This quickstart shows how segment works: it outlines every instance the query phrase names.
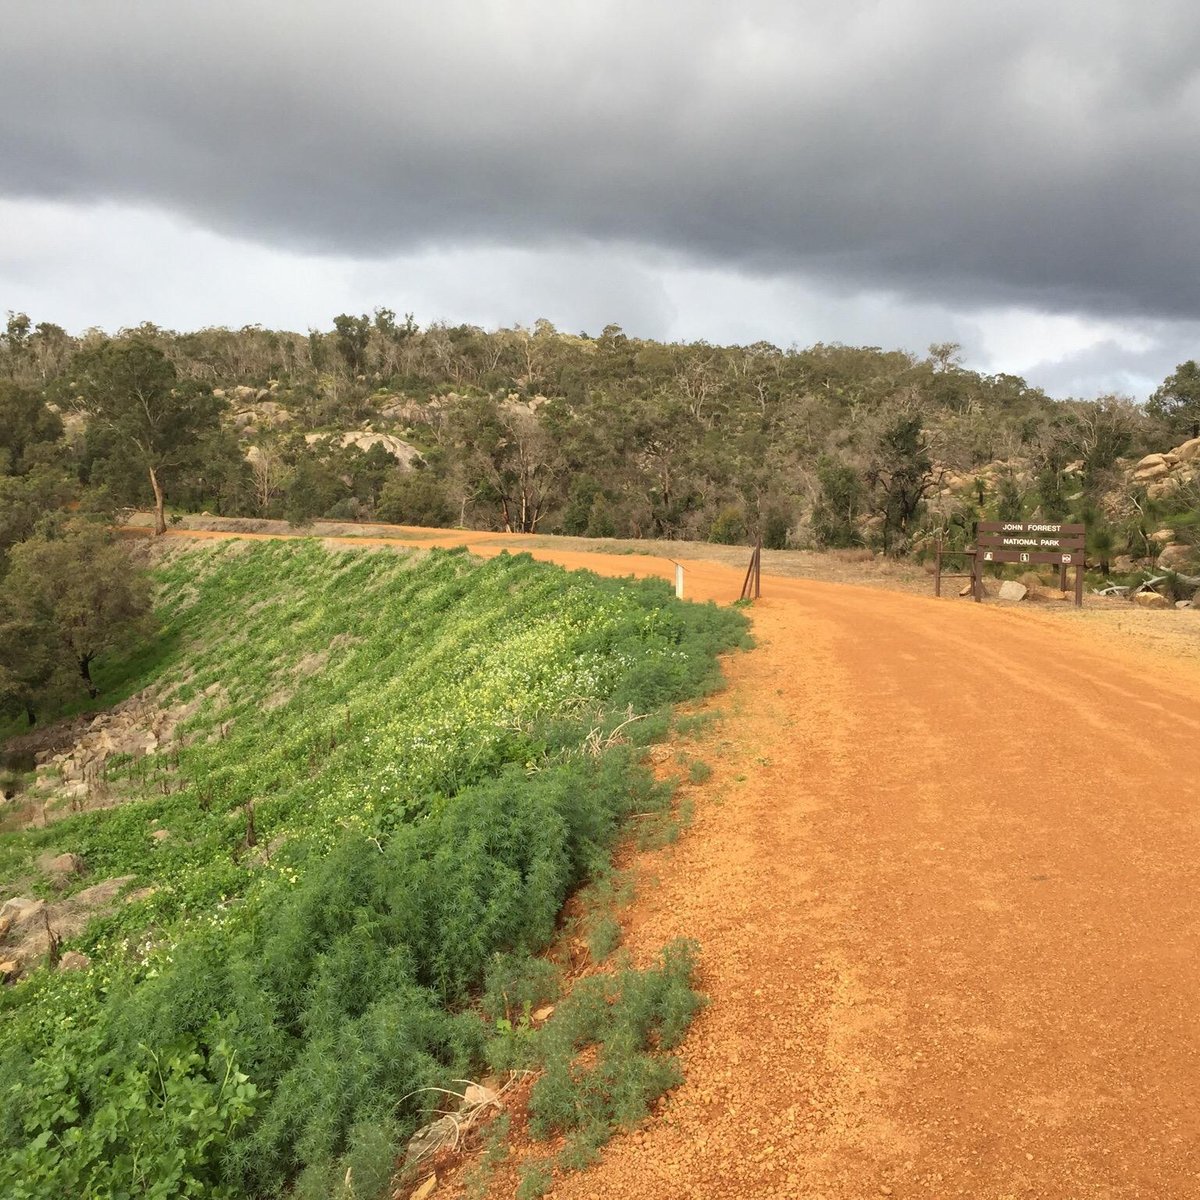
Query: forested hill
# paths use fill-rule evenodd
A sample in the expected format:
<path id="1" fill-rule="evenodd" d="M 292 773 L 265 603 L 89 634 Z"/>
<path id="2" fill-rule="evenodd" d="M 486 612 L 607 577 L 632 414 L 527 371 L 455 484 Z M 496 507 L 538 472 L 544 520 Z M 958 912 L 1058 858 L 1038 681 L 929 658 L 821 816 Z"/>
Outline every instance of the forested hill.
<path id="1" fill-rule="evenodd" d="M 667 344 L 628 337 L 615 325 L 594 336 L 561 333 L 548 323 L 491 332 L 468 326 L 418 326 L 380 308 L 371 316 L 338 316 L 332 330 L 302 334 L 254 328 L 176 333 L 145 325 L 108 339 L 96 330 L 74 338 L 57 326 L 12 313 L 0 345 L 0 381 L 10 409 L 45 400 L 65 423 L 61 462 L 73 479 L 115 503 L 150 504 L 156 485 L 175 509 L 305 520 L 322 516 L 556 533 L 744 541 L 761 534 L 769 545 L 869 545 L 894 554 L 920 550 L 933 530 L 964 539 L 978 516 L 1083 517 L 1101 533 L 1101 553 L 1147 556 L 1159 521 L 1195 507 L 1189 476 L 1165 498 L 1133 485 L 1134 463 L 1149 452 L 1165 452 L 1190 437 L 1200 410 L 1200 380 L 1194 363 L 1182 364 L 1145 408 L 1121 398 L 1055 401 L 1014 375 L 986 376 L 961 367 L 955 345 L 933 346 L 925 358 L 871 347 Z M 173 420 L 192 426 L 186 445 L 163 455 L 153 479 L 115 423 L 96 419 L 110 393 L 146 371 L 173 395 Z"/>

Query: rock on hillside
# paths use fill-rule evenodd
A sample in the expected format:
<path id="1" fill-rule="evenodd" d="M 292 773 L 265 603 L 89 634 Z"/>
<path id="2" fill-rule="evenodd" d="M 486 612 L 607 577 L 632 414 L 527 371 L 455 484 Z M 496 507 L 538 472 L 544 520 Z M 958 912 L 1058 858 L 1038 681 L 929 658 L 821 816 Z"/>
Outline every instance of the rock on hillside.
<path id="1" fill-rule="evenodd" d="M 1179 572 L 1187 571 L 1197 565 L 1200 560 L 1200 551 L 1197 547 L 1175 542 L 1171 542 L 1163 546 L 1156 560 L 1156 568 Z"/>
<path id="2" fill-rule="evenodd" d="M 304 436 L 307 443 L 312 444 L 329 437 L 342 447 L 355 446 L 365 453 L 378 444 L 392 457 L 403 466 L 411 467 L 414 461 L 420 457 L 420 453 L 415 446 L 392 434 L 358 431 L 349 431 L 338 434 L 309 433 Z"/>
<path id="3" fill-rule="evenodd" d="M 1149 499 L 1167 498 L 1187 485 L 1200 480 L 1200 438 L 1192 439 L 1165 453 L 1147 455 L 1134 465 L 1129 474 L 1129 483 L 1144 485 Z"/>
<path id="4" fill-rule="evenodd" d="M 1193 438 L 1177 447 L 1171 452 L 1177 462 L 1182 463 L 1200 462 L 1200 438 Z"/>
<path id="5" fill-rule="evenodd" d="M 267 428 L 281 429 L 292 423 L 294 419 L 291 413 L 281 404 L 271 399 L 239 410 L 234 414 L 233 425 L 240 431 Z"/>
<path id="6" fill-rule="evenodd" d="M 21 896 L 9 897 L 0 907 L 0 958 L 4 964 L 0 972 L 9 981 L 37 966 L 51 949 L 52 939 L 65 940 L 77 936 L 93 918 L 112 911 L 120 904 L 139 901 L 153 895 L 155 888 L 148 887 L 129 892 L 126 887 L 134 881 L 133 875 L 108 879 L 61 900 L 53 902 Z M 73 957 L 64 956 L 59 969 L 78 969 L 87 967 L 87 958 L 76 953 Z"/>

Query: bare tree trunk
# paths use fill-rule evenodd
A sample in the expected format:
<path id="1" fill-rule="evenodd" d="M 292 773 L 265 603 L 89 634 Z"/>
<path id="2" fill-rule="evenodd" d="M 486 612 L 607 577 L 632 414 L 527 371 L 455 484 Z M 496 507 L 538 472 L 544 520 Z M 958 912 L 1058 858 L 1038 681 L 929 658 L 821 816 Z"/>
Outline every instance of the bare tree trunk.
<path id="1" fill-rule="evenodd" d="M 82 655 L 78 661 L 80 674 L 85 683 L 89 696 L 94 699 L 99 694 L 99 690 L 94 683 L 90 674 L 90 663 L 92 655 Z"/>
<path id="2" fill-rule="evenodd" d="M 164 513 L 164 495 L 154 467 L 149 467 L 149 476 L 155 498 L 155 537 L 164 534 L 166 530 L 166 525 Z"/>

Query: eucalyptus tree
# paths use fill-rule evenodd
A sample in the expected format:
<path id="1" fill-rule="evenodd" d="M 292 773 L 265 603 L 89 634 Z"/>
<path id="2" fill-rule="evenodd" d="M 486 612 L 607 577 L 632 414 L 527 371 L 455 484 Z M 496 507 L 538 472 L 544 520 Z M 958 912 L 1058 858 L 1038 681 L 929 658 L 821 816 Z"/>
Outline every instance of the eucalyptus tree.
<path id="1" fill-rule="evenodd" d="M 165 485 L 171 473 L 194 464 L 207 436 L 217 432 L 225 405 L 205 383 L 179 380 L 174 366 L 162 351 L 139 336 L 127 339 L 106 340 L 75 358 L 69 384 L 72 405 L 87 417 L 89 441 L 105 456 L 116 459 L 118 466 L 139 472 L 149 483 L 154 498 L 155 534 L 165 533 Z"/>

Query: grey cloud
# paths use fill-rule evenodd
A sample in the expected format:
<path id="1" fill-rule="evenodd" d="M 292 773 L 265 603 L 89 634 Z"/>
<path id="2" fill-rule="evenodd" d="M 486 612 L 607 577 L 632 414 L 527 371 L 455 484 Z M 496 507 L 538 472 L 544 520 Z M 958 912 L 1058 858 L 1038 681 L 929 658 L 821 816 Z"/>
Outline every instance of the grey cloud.
<path id="1" fill-rule="evenodd" d="M 170 4 L 9 0 L 0 47 L 0 195 L 161 205 L 213 229 L 297 250 L 368 257 L 465 244 L 544 246 L 576 241 L 639 243 L 692 261 L 762 275 L 801 275 L 844 290 L 875 286 L 946 304 L 1015 304 L 1064 311 L 1185 318 L 1200 316 L 1200 68 L 1200 25 L 1186 0 L 984 4 L 950 0 L 653 4 L 596 0 L 586 6 L 560 3 L 186 2 Z"/>

